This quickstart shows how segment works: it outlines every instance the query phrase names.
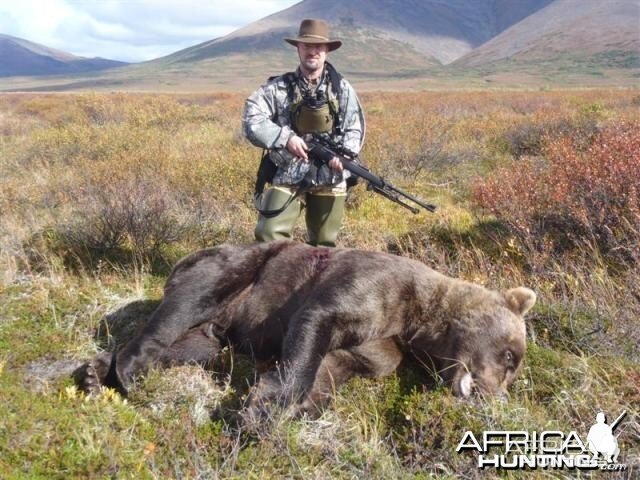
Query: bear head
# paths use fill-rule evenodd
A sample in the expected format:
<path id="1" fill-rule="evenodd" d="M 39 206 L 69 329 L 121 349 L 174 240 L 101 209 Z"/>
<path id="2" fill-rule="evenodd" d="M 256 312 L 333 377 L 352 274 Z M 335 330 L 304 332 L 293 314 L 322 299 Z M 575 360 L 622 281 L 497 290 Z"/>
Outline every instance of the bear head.
<path id="1" fill-rule="evenodd" d="M 517 377 L 526 351 L 526 331 L 524 316 L 535 304 L 536 296 L 531 289 L 520 287 L 501 292 L 491 291 L 475 285 L 461 282 L 452 288 L 447 288 L 435 317 L 436 321 L 428 322 L 433 326 L 421 329 L 411 343 L 411 348 L 416 356 L 426 358 L 434 365 L 440 377 L 451 386 L 455 395 L 467 397 L 473 393 L 506 396 L 508 388 Z"/>

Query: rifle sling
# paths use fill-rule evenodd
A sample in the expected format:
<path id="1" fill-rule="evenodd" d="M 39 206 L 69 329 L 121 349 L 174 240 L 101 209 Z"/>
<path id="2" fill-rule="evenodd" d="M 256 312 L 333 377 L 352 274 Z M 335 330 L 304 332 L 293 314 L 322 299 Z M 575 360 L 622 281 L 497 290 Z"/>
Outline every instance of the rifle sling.
<path id="1" fill-rule="evenodd" d="M 314 178 L 318 174 L 314 164 L 312 164 L 305 176 L 297 185 L 297 187 L 293 195 L 286 201 L 282 207 L 269 210 L 261 208 L 262 198 L 262 191 L 258 193 L 257 190 L 254 194 L 254 206 L 260 214 L 267 218 L 272 218 L 278 215 L 287 209 L 292 202 L 316 185 Z"/>
<path id="2" fill-rule="evenodd" d="M 294 194 L 286 201 L 282 207 L 275 209 L 262 209 L 260 206 L 262 202 L 262 193 L 254 195 L 254 206 L 259 213 L 263 216 L 267 218 L 272 218 L 277 216 L 287 209 L 292 202 L 296 199 L 305 191 L 301 188 L 297 188 Z"/>

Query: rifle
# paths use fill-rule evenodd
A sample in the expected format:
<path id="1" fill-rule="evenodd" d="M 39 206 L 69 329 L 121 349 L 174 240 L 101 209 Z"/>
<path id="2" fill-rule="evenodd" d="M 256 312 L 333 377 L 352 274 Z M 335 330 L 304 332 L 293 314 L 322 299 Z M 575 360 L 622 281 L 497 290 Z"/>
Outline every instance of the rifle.
<path id="1" fill-rule="evenodd" d="M 610 427 L 612 431 L 617 427 L 620 422 L 624 417 L 627 413 L 627 412 L 625 409 L 618 417 L 610 426 Z"/>
<path id="2" fill-rule="evenodd" d="M 436 205 L 425 202 L 399 189 L 373 173 L 363 165 L 356 162 L 357 155 L 332 141 L 327 135 L 313 134 L 305 137 L 305 142 L 309 148 L 309 153 L 310 157 L 321 162 L 328 163 L 334 156 L 339 158 L 344 168 L 357 178 L 361 178 L 367 181 L 367 188 L 408 209 L 415 214 L 419 213 L 419 209 L 400 199 L 402 197 L 411 201 L 421 207 L 431 212 L 436 211 Z"/>

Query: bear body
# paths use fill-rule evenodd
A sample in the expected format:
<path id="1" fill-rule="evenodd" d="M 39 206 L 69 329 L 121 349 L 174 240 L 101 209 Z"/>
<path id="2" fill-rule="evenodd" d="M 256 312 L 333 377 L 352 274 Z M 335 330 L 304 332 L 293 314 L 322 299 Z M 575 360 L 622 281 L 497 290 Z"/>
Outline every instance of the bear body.
<path id="1" fill-rule="evenodd" d="M 502 395 L 515 378 L 525 351 L 525 327 L 523 316 L 535 303 L 535 293 L 522 287 L 501 293 L 435 272 L 420 262 L 390 254 L 349 249 L 331 249 L 284 241 L 240 246 L 225 245 L 196 252 L 177 263 L 167 281 L 164 298 L 144 328 L 101 366 L 90 364 L 82 381 L 87 389 L 102 384 L 126 391 L 133 378 L 153 365 L 193 361 L 205 362 L 225 345 L 232 345 L 234 350 L 251 355 L 258 361 L 276 360 L 277 367 L 261 375 L 250 396 L 252 406 L 276 400 L 304 411 L 320 405 L 330 397 L 336 386 L 353 376 L 381 376 L 393 372 L 406 354 L 435 367 L 457 395 L 468 396 L 473 390 Z"/>

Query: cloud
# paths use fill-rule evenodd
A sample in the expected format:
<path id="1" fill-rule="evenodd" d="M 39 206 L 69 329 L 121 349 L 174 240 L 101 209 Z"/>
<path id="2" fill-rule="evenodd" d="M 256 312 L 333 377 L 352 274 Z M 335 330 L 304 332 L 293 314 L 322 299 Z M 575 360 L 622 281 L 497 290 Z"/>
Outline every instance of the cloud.
<path id="1" fill-rule="evenodd" d="M 82 56 L 91 57 L 97 56 L 123 61 L 142 61 L 166 55 L 187 47 L 225 35 L 251 22 L 295 4 L 300 0 L 238 0 L 232 2 L 221 0 L 20 0 L 0 4 L 0 33 L 12 35 Z"/>

